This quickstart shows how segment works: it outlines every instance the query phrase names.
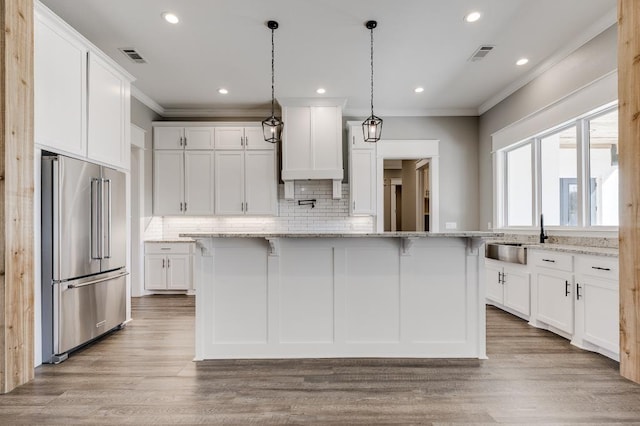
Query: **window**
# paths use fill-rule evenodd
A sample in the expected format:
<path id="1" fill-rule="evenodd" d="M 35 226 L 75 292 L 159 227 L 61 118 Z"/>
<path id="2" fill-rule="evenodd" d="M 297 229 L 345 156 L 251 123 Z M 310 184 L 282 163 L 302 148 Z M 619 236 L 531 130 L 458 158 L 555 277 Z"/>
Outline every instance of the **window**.
<path id="1" fill-rule="evenodd" d="M 532 146 L 530 143 L 508 152 L 506 157 L 507 177 L 507 221 L 510 226 L 532 226 L 532 206 L 533 197 L 532 188 Z"/>
<path id="2" fill-rule="evenodd" d="M 540 214 L 544 215 L 545 225 L 563 227 L 618 226 L 618 116 L 617 107 L 601 110 L 576 119 L 498 152 L 498 164 L 503 164 L 502 173 L 498 173 L 498 183 L 503 199 L 499 204 L 502 210 L 500 226 L 513 227 L 527 227 L 538 226 Z"/>
<path id="3" fill-rule="evenodd" d="M 590 185 L 591 225 L 618 226 L 618 118 L 617 109 L 594 118 L 588 121 L 589 141 L 589 165 Z"/>

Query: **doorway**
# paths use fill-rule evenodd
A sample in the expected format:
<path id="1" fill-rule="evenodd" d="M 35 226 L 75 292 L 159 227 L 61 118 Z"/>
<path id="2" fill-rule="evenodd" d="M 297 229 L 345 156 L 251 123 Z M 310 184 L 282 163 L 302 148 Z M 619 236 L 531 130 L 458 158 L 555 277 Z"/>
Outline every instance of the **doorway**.
<path id="1" fill-rule="evenodd" d="M 416 231 L 439 232 L 439 140 L 383 140 L 377 143 L 377 191 L 376 232 L 391 231 Z M 397 222 L 401 218 L 402 223 Z"/>

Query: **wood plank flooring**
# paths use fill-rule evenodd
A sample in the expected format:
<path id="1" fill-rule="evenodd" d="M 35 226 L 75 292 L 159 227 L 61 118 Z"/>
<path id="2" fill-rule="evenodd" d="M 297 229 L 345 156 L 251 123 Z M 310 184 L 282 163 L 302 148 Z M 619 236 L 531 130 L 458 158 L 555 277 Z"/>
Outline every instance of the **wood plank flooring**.
<path id="1" fill-rule="evenodd" d="M 618 362 L 572 347 L 567 341 L 548 332 L 531 328 L 523 321 L 490 306 L 487 312 L 489 360 L 357 359 L 321 360 L 252 360 L 192 362 L 194 339 L 194 299 L 186 296 L 152 296 L 133 300 L 133 322 L 99 342 L 74 354 L 65 362 L 57 366 L 45 365 L 37 369 L 35 380 L 0 398 L 0 424 L 155 424 L 363 424 L 543 424 L 640 424 L 640 387 L 618 375 Z"/>

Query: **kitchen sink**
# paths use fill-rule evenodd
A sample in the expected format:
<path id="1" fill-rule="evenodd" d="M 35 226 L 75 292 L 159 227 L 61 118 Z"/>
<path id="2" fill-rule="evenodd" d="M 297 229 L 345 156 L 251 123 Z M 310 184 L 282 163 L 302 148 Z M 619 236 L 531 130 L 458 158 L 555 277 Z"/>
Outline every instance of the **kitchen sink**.
<path id="1" fill-rule="evenodd" d="M 526 247 L 524 247 L 522 243 L 517 243 L 501 242 L 499 243 L 487 243 L 485 247 L 485 258 L 492 259 L 511 263 L 522 264 L 527 264 L 527 254 Z"/>

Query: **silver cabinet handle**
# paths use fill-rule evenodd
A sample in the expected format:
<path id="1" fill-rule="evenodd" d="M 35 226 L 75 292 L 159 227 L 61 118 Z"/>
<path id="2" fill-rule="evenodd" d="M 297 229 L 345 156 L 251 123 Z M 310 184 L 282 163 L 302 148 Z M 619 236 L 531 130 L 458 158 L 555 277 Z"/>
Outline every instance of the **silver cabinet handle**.
<path id="1" fill-rule="evenodd" d="M 352 136 L 352 144 L 355 145 L 355 136 Z"/>
<path id="2" fill-rule="evenodd" d="M 183 202 L 180 202 L 180 210 L 182 213 L 183 209 Z"/>
<path id="3" fill-rule="evenodd" d="M 171 267 L 170 266 L 170 259 L 167 259 L 167 268 Z"/>
<path id="4" fill-rule="evenodd" d="M 241 136 L 241 146 L 244 146 L 244 137 Z"/>
<path id="5" fill-rule="evenodd" d="M 248 136 L 245 136 L 245 146 L 248 147 L 249 143 Z"/>
<path id="6" fill-rule="evenodd" d="M 245 212 L 248 212 L 248 202 L 245 202 Z"/>
<path id="7" fill-rule="evenodd" d="M 162 268 L 165 268 L 165 260 L 163 257 L 162 262 Z"/>
<path id="8" fill-rule="evenodd" d="M 184 140 L 184 147 L 188 146 L 187 145 L 187 138 L 185 135 Z"/>
<path id="9" fill-rule="evenodd" d="M 179 146 L 182 147 L 183 145 L 183 138 L 184 137 L 180 136 L 179 141 Z"/>
<path id="10" fill-rule="evenodd" d="M 577 300 L 580 300 L 581 296 L 580 291 L 582 287 L 581 287 L 579 283 L 576 283 L 576 296 Z"/>

